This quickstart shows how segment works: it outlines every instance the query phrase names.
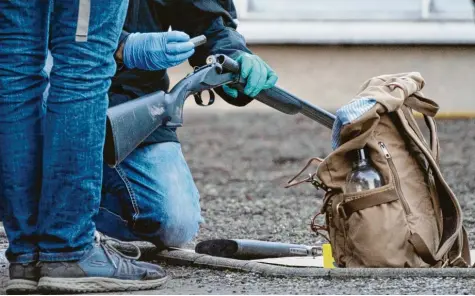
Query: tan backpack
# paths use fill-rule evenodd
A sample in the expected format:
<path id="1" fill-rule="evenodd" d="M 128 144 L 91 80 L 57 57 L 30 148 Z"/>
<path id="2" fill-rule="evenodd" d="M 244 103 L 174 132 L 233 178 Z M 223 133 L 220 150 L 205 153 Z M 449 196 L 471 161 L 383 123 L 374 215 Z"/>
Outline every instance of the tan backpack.
<path id="1" fill-rule="evenodd" d="M 334 259 L 339 267 L 468 267 L 470 263 L 470 255 L 466 233 L 462 225 L 462 212 L 456 197 L 442 176 L 439 166 L 439 145 L 434 117 L 438 110 L 437 104 L 423 96 L 421 92 L 425 82 L 419 73 L 406 73 L 375 77 L 365 82 L 356 98 L 374 98 L 377 102 L 375 106 L 355 121 L 343 126 L 340 135 L 340 146 L 324 160 L 314 158 L 320 162 L 317 172 L 304 181 L 312 182 L 314 186 L 326 191 L 321 212 L 325 217 L 326 224 L 323 228 L 328 231 Z M 355 150 L 365 147 L 373 166 L 382 174 L 385 185 L 378 188 L 351 194 L 344 193 L 346 178 L 351 169 Z M 413 115 L 413 110 L 422 113 L 430 133 L 430 142 L 427 143 Z M 289 181 L 289 187 L 303 182 L 292 182 L 295 178 Z"/>

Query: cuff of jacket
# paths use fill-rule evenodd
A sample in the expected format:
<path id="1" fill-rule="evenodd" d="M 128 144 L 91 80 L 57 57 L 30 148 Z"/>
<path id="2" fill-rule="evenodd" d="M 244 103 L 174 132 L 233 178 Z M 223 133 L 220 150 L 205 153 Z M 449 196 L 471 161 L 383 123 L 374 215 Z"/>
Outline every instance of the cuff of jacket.
<path id="1" fill-rule="evenodd" d="M 129 32 L 123 31 L 122 31 L 120 36 L 119 39 L 118 45 L 120 45 L 130 34 Z"/>
<path id="2" fill-rule="evenodd" d="M 118 41 L 117 50 L 121 47 L 121 46 L 126 40 L 130 34 L 129 32 L 123 31 L 122 31 Z M 121 71 L 124 67 L 123 61 L 119 61 L 116 59 L 117 68 L 116 72 L 117 72 Z M 115 54 L 114 52 L 114 56 L 115 58 Z"/>

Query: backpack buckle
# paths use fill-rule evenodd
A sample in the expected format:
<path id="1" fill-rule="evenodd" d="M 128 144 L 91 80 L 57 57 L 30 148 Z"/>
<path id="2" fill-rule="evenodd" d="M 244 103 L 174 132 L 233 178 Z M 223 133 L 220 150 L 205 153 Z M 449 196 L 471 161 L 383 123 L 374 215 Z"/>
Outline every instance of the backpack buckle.
<path id="1" fill-rule="evenodd" d="M 344 204 L 343 200 L 342 202 L 339 202 L 336 206 L 336 212 L 346 220 L 348 219 L 348 216 L 343 206 Z"/>
<path id="2" fill-rule="evenodd" d="M 329 191 L 328 187 L 323 184 L 317 177 L 316 179 L 316 173 L 312 174 L 308 174 L 310 175 L 305 179 L 298 181 L 292 183 L 292 182 L 285 186 L 285 188 L 289 188 L 303 183 L 311 183 L 317 190 L 321 189 L 327 192 Z"/>
<path id="3" fill-rule="evenodd" d="M 294 181 L 314 162 L 319 162 L 319 164 L 323 162 L 323 159 L 319 158 L 311 158 L 302 170 L 295 176 L 290 180 L 288 182 L 285 188 L 289 188 L 303 183 L 311 183 L 317 190 L 321 189 L 328 193 L 329 189 L 329 188 L 322 183 L 317 177 L 317 173 L 309 174 L 307 178 L 304 179 L 299 181 Z"/>
<path id="4" fill-rule="evenodd" d="M 325 185 L 318 179 L 316 177 L 316 173 L 312 174 L 309 174 L 308 182 L 310 182 L 317 190 L 321 189 L 328 193 L 329 189 L 326 185 Z"/>

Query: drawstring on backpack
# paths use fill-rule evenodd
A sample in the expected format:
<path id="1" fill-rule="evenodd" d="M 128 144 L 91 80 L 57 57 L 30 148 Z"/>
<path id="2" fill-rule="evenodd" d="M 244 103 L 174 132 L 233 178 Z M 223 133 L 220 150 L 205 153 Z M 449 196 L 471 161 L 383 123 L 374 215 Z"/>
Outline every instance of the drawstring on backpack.
<path id="1" fill-rule="evenodd" d="M 315 158 L 311 158 L 300 172 L 287 182 L 287 184 L 284 188 L 288 188 L 292 187 L 308 182 L 312 184 L 317 190 L 320 189 L 324 190 L 324 191 L 328 192 L 329 190 L 321 181 L 317 179 L 316 174 L 316 173 L 311 174 L 306 178 L 305 179 L 293 182 L 296 179 L 312 164 L 317 161 L 319 166 L 323 161 L 323 159 L 316 157 Z"/>

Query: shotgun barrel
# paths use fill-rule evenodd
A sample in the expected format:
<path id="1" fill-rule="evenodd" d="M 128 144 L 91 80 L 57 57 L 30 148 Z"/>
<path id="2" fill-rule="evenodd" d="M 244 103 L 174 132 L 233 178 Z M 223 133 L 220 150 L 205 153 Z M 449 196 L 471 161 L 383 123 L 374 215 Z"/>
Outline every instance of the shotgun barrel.
<path id="1" fill-rule="evenodd" d="M 260 92 L 254 99 L 255 99 L 277 110 L 287 114 L 291 114 L 291 115 L 300 113 L 332 130 L 332 128 L 336 117 L 329 112 L 297 97 L 287 92 L 278 86 L 274 86 L 273 88 L 267 89 Z M 206 61 L 209 63 L 216 62 L 222 65 L 223 69 L 233 73 L 240 74 L 240 67 L 238 63 L 232 59 L 224 55 L 215 55 L 217 56 L 212 56 Z M 244 89 L 242 81 L 232 86 L 242 93 Z"/>

